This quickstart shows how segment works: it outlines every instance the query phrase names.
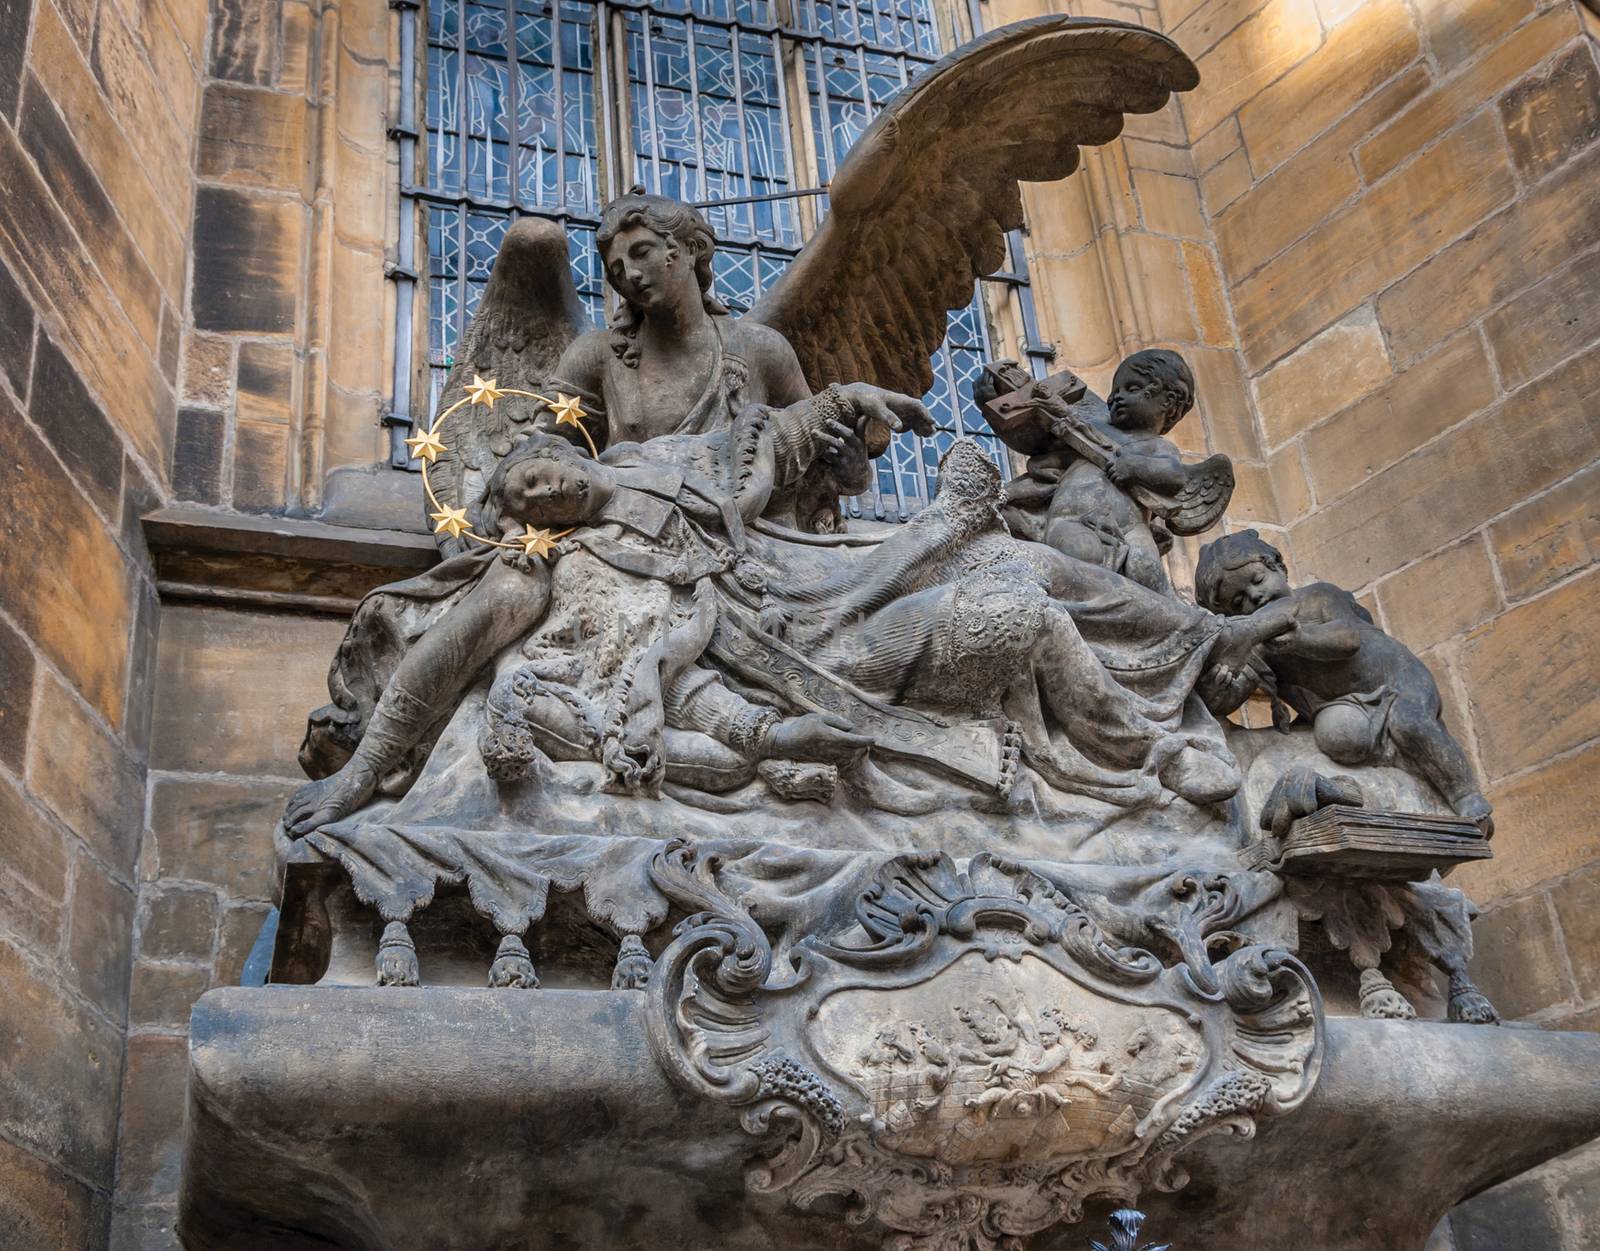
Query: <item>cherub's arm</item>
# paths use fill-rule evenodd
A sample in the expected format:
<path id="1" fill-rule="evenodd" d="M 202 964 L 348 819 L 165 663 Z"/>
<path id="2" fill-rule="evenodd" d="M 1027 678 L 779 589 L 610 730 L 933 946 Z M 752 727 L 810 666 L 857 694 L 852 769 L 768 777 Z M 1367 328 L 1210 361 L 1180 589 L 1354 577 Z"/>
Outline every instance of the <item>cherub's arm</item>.
<path id="1" fill-rule="evenodd" d="M 1113 458 L 1107 470 L 1108 475 L 1115 484 L 1123 487 L 1137 485 L 1165 495 L 1174 495 L 1186 485 L 1185 468 L 1175 448 L 1163 439 L 1152 439 L 1140 443 L 1133 449 L 1119 451 Z"/>
<path id="2" fill-rule="evenodd" d="M 1293 592 L 1295 628 L 1272 642 L 1273 650 L 1311 660 L 1340 660 L 1355 654 L 1361 646 L 1361 627 L 1370 620 L 1353 597 L 1346 592 L 1326 584 L 1316 584 Z"/>

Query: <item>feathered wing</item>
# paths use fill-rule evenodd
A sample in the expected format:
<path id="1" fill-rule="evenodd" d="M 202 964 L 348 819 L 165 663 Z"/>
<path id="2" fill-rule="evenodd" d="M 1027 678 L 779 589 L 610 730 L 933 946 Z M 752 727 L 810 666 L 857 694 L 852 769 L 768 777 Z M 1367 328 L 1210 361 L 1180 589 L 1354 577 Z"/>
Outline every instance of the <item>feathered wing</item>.
<path id="1" fill-rule="evenodd" d="M 506 234 L 478 307 L 459 346 L 436 412 L 441 413 L 463 398 L 474 375 L 496 381 L 499 387 L 539 391 L 569 344 L 586 326 L 586 317 L 572 278 L 565 230 L 557 223 L 527 216 L 512 223 Z M 493 406 L 465 405 L 449 417 L 440 433 L 446 448 L 429 470 L 429 482 L 441 504 L 472 509 L 492 468 L 509 450 L 514 433 L 536 416 L 537 402 L 518 396 L 503 396 Z M 446 556 L 461 550 L 462 542 L 441 534 L 437 538 Z"/>
<path id="2" fill-rule="evenodd" d="M 1164 516 L 1168 527 L 1176 535 L 1195 535 L 1209 529 L 1220 520 L 1230 501 L 1235 483 L 1233 468 L 1228 456 L 1218 453 L 1185 468 L 1185 483 L 1176 496 L 1177 507 Z"/>
<path id="3" fill-rule="evenodd" d="M 814 390 L 833 382 L 863 381 L 917 396 L 932 386 L 931 358 L 946 335 L 947 313 L 970 303 L 974 281 L 1005 264 L 1005 233 L 1023 225 L 1019 182 L 1063 179 L 1078 167 L 1078 146 L 1108 143 L 1121 132 L 1124 114 L 1155 112 L 1175 92 L 1195 87 L 1199 73 L 1174 43 L 1155 32 L 1120 23 L 1047 16 L 1003 27 L 948 56 L 888 104 L 856 143 L 830 186 L 830 213 L 797 259 L 748 315 L 788 337 Z"/>

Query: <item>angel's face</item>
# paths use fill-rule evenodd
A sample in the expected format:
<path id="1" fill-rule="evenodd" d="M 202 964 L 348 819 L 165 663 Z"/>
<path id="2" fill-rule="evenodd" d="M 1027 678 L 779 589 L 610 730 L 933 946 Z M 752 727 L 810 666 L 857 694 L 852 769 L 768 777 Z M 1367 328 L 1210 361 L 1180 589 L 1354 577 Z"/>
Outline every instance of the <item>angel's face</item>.
<path id="1" fill-rule="evenodd" d="M 1165 387 L 1147 371 L 1124 363 L 1119 367 L 1113 379 L 1112 391 L 1107 401 L 1110 420 L 1115 427 L 1132 433 L 1160 434 L 1164 427 L 1172 400 Z"/>
<path id="2" fill-rule="evenodd" d="M 610 241 L 605 256 L 608 280 L 625 299 L 648 311 L 668 305 L 678 299 L 685 275 L 691 283 L 695 282 L 691 267 L 679 264 L 679 248 L 675 242 L 642 224 L 636 224 L 618 232 Z"/>
<path id="3" fill-rule="evenodd" d="M 515 519 L 542 526 L 563 526 L 581 523 L 594 515 L 610 495 L 609 484 L 594 467 L 578 459 L 536 457 L 512 465 L 505 477 L 501 508 Z"/>
<path id="4" fill-rule="evenodd" d="M 1223 603 L 1233 615 L 1249 615 L 1271 602 L 1287 596 L 1290 592 L 1287 576 L 1284 571 L 1273 566 L 1264 560 L 1254 560 L 1229 573 L 1224 590 Z"/>

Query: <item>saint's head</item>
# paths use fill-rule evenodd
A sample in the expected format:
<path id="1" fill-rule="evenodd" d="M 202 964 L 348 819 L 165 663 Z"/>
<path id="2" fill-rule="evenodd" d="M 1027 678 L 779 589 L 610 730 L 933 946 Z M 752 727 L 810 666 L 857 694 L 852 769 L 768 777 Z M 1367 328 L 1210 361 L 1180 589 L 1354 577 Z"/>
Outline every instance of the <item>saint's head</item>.
<path id="1" fill-rule="evenodd" d="M 1196 568 L 1196 597 L 1201 606 L 1219 614 L 1248 615 L 1265 605 L 1290 593 L 1284 561 L 1278 549 L 1261 539 L 1257 531 L 1248 529 L 1217 539 L 1202 549 Z"/>
<path id="2" fill-rule="evenodd" d="M 1134 353 L 1121 362 L 1116 371 L 1107 404 L 1112 425 L 1133 434 L 1164 435 L 1192 408 L 1195 392 L 1193 375 L 1183 358 L 1174 352 L 1163 349 L 1151 349 Z"/>
<path id="3" fill-rule="evenodd" d="M 482 511 L 486 528 L 494 530 L 504 518 L 537 527 L 560 528 L 581 524 L 595 517 L 610 498 L 615 483 L 611 472 L 562 438 L 535 433 L 516 446 L 498 465 L 487 483 Z"/>

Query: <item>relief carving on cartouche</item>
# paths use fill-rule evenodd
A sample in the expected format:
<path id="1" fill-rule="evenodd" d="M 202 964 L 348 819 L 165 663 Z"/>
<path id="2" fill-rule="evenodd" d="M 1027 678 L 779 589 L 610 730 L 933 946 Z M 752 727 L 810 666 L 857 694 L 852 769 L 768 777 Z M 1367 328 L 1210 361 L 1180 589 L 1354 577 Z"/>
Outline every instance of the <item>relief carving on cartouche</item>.
<path id="1" fill-rule="evenodd" d="M 1304 969 L 1286 952 L 1245 944 L 1225 928 L 1232 911 L 1227 876 L 1173 882 L 1173 894 L 1186 901 L 1182 922 L 1152 924 L 1149 949 L 1112 945 L 1090 915 L 1033 870 L 992 856 L 976 856 L 964 871 L 943 855 L 904 855 L 884 863 L 835 931 L 806 938 L 778 958 L 760 928 L 716 884 L 716 866 L 679 845 L 659 855 L 652 870 L 657 884 L 690 912 L 652 978 L 652 1044 L 668 1072 L 690 1089 L 741 1109 L 744 1128 L 768 1138 L 768 1153 L 746 1176 L 752 1190 L 781 1192 L 803 1209 L 831 1195 L 848 1201 L 851 1222 L 876 1222 L 890 1251 L 1005 1251 L 1036 1230 L 1081 1217 L 1084 1201 L 1101 1196 L 1132 1203 L 1145 1185 L 1174 1190 L 1187 1179 L 1174 1157 L 1198 1138 L 1216 1131 L 1252 1135 L 1257 1118 L 1288 1112 L 1309 1094 L 1321 1065 L 1321 1000 Z"/>

